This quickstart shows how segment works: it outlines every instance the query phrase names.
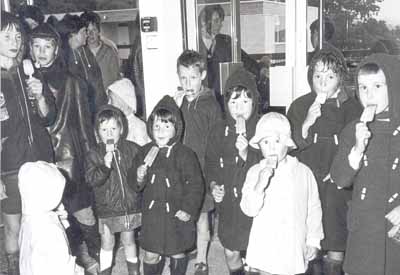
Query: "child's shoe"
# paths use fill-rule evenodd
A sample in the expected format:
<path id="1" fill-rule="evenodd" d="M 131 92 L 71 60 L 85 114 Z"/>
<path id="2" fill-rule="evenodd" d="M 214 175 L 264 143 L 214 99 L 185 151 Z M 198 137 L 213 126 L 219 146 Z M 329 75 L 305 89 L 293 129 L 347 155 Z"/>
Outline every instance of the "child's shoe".
<path id="1" fill-rule="evenodd" d="M 194 275 L 208 275 L 208 265 L 202 262 L 198 263 L 196 263 L 195 266 L 195 271 Z"/>

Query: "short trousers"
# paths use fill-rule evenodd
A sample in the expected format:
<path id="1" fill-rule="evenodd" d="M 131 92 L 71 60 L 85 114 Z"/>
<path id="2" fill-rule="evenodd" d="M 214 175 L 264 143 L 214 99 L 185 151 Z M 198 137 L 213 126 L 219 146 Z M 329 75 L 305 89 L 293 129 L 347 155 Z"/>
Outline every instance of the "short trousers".
<path id="1" fill-rule="evenodd" d="M 130 214 L 127 216 L 129 221 L 129 226 L 126 225 L 126 216 L 124 215 L 112 217 L 104 218 L 99 218 L 98 225 L 99 223 L 99 230 L 100 234 L 104 234 L 104 226 L 107 226 L 111 232 L 112 233 L 131 231 L 141 226 L 141 213 L 136 213 L 134 214 Z"/>

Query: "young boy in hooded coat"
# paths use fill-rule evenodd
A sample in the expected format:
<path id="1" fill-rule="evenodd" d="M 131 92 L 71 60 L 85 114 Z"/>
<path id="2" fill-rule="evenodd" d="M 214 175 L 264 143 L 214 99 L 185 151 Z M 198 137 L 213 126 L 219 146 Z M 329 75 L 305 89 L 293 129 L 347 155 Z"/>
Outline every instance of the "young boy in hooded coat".
<path id="1" fill-rule="evenodd" d="M 375 119 L 370 122 L 363 122 L 357 119 L 346 126 L 340 137 L 340 146 L 331 168 L 331 176 L 335 183 L 341 187 L 353 186 L 353 194 L 349 205 L 347 226 L 349 231 L 344 268 L 345 273 L 352 275 L 395 275 L 400 274 L 400 244 L 391 238 L 397 232 L 400 225 L 400 176 L 399 172 L 400 138 L 399 132 L 400 118 L 400 61 L 392 56 L 384 54 L 374 54 L 363 60 L 358 69 L 358 83 L 357 94 L 364 108 L 371 104 L 376 104 Z"/>
<path id="2" fill-rule="evenodd" d="M 200 165 L 194 152 L 180 142 L 183 131 L 183 121 L 180 111 L 173 98 L 165 95 L 155 107 L 147 122 L 148 132 L 152 141 L 143 147 L 130 170 L 129 177 L 129 182 L 134 182 L 139 190 L 143 192 L 142 219 L 141 239 L 140 244 L 145 251 L 143 270 L 145 275 L 161 274 L 164 266 L 163 256 L 170 256 L 170 269 L 172 275 L 185 275 L 188 261 L 185 253 L 194 246 L 196 238 L 196 227 L 195 222 L 199 214 L 204 193 L 204 188 Z M 160 150 L 151 165 L 145 163 L 145 157 L 154 146 Z"/>
<path id="3" fill-rule="evenodd" d="M 311 168 L 317 181 L 323 212 L 323 219 L 325 238 L 322 242 L 322 249 L 328 251 L 323 264 L 326 273 L 336 270 L 334 274 L 340 274 L 347 238 L 346 222 L 347 202 L 351 196 L 351 189 L 338 190 L 336 186 L 330 182 L 329 170 L 340 141 L 338 137 L 342 129 L 351 121 L 361 114 L 361 106 L 354 98 L 350 96 L 344 85 L 344 81 L 347 74 L 347 67 L 343 56 L 340 51 L 333 47 L 327 45 L 327 47 L 315 53 L 308 70 L 308 80 L 311 88 L 311 92 L 296 99 L 291 105 L 287 115 L 293 129 L 293 138 L 298 147 L 294 154 L 301 161 Z M 317 258 L 313 267 L 315 271 L 321 264 L 321 258 Z M 325 98 L 320 100 L 321 96 Z"/>
<path id="4" fill-rule="evenodd" d="M 247 248 L 252 219 L 244 214 L 240 208 L 241 192 L 246 175 L 248 169 L 258 161 L 258 153 L 248 147 L 248 138 L 254 135 L 256 124 L 258 120 L 258 94 L 255 79 L 247 70 L 241 68 L 234 72 L 228 79 L 225 86 L 225 118 L 217 123 L 212 129 L 208 141 L 206 156 L 206 181 L 210 186 L 216 205 L 216 209 L 219 216 L 218 233 L 219 238 L 223 246 L 227 263 L 230 270 L 230 274 L 244 274 L 243 265 L 240 253 Z M 243 133 L 238 133 L 237 121 L 240 116 L 244 119 L 246 128 Z"/>

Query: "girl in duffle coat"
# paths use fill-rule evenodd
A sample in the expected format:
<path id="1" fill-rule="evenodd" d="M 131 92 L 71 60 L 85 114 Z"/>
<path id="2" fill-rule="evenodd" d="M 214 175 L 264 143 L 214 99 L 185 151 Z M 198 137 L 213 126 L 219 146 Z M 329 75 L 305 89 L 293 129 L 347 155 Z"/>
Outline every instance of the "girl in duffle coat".
<path id="1" fill-rule="evenodd" d="M 363 123 L 358 119 L 346 126 L 340 137 L 340 146 L 331 168 L 331 177 L 339 187 L 353 186 L 353 195 L 349 205 L 347 226 L 349 231 L 344 267 L 344 271 L 351 275 L 400 275 L 400 244 L 389 238 L 388 233 L 394 225 L 400 226 L 400 168 L 398 164 L 400 157 L 400 137 L 399 133 L 400 117 L 400 61 L 391 55 L 377 54 L 367 58 L 360 64 L 360 68 L 370 67 L 370 64 L 377 65 L 378 71 L 366 71 L 358 72 L 358 86 L 357 93 L 364 107 L 370 104 L 377 104 L 375 119 L 367 124 Z M 363 128 L 367 142 L 358 143 L 365 149 L 359 154 L 356 144 L 356 135 L 358 135 L 358 128 Z M 379 92 L 383 89 L 387 89 L 384 93 Z M 368 94 L 367 100 L 363 94 Z M 382 103 L 387 106 L 381 108 Z"/>
<path id="2" fill-rule="evenodd" d="M 145 250 L 145 254 L 143 266 L 144 274 L 161 274 L 164 264 L 163 256 L 171 256 L 170 261 L 171 274 L 185 274 L 188 262 L 185 252 L 194 246 L 196 238 L 196 229 L 195 222 L 199 214 L 204 193 L 204 185 L 199 162 L 194 152 L 180 142 L 183 129 L 183 122 L 180 111 L 172 97 L 165 96 L 154 109 L 147 123 L 148 132 L 152 141 L 143 147 L 130 170 L 129 177 L 137 185 L 137 189 L 143 191 L 142 224 L 140 245 Z M 152 164 L 144 164 L 146 156 L 154 146 L 160 149 Z"/>
<path id="3" fill-rule="evenodd" d="M 225 119 L 220 121 L 214 126 L 209 138 L 206 155 L 206 177 L 214 198 L 217 204 L 217 212 L 219 216 L 218 235 L 222 245 L 225 249 L 225 255 L 231 274 L 243 274 L 243 266 L 240 255 L 240 251 L 246 250 L 252 221 L 252 219 L 244 214 L 240 208 L 241 192 L 247 171 L 251 166 L 258 162 L 260 157 L 258 153 L 248 147 L 248 139 L 254 135 L 256 125 L 258 118 L 257 105 L 258 107 L 258 96 L 254 76 L 244 69 L 239 69 L 228 78 L 225 88 L 225 108 L 226 112 Z M 245 120 L 245 128 L 243 133 L 238 133 L 237 120 L 240 117 Z"/>

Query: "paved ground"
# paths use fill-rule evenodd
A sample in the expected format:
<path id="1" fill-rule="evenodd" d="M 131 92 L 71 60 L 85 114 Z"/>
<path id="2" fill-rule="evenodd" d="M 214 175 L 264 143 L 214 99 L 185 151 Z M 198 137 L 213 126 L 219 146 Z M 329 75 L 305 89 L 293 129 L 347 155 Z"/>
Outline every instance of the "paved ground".
<path id="1" fill-rule="evenodd" d="M 223 249 L 219 241 L 215 238 L 211 243 L 210 247 L 209 256 L 209 275 L 222 275 L 229 274 L 224 260 Z M 124 256 L 123 249 L 119 249 L 117 253 L 117 257 L 116 264 L 113 270 L 113 275 L 127 275 L 126 265 L 124 260 Z M 3 228 L 0 228 L 0 275 L 6 275 L 6 260 L 5 256 L 3 243 L 4 239 L 4 232 Z M 194 260 L 190 260 L 188 268 L 187 275 L 191 275 L 194 274 Z M 164 275 L 169 275 L 168 261 L 167 260 L 163 274 Z"/>

